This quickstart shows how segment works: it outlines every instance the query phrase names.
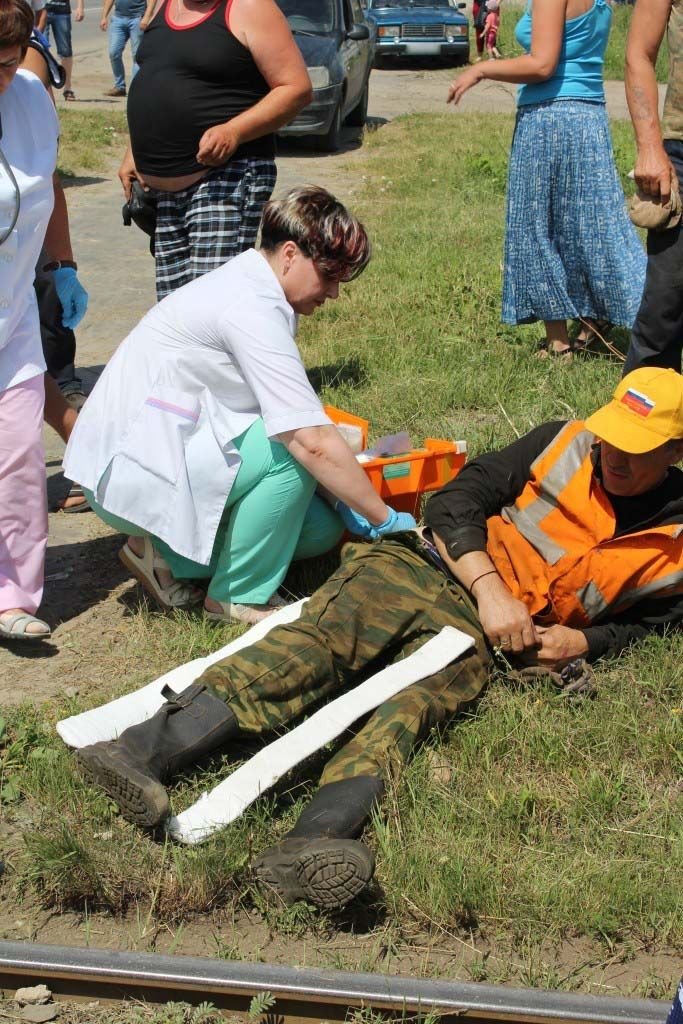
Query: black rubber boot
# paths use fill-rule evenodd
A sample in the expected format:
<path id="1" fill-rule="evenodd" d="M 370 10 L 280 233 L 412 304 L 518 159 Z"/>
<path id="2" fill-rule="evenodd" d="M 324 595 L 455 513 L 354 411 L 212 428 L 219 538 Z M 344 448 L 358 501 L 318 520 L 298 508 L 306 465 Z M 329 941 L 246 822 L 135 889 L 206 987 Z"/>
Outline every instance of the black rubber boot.
<path id="1" fill-rule="evenodd" d="M 167 702 L 148 720 L 125 730 L 116 740 L 93 744 L 77 751 L 77 758 L 86 775 L 109 794 L 117 803 L 123 816 L 128 820 L 145 827 L 154 828 L 170 815 L 170 802 L 163 783 L 178 770 L 192 764 L 238 735 L 240 731 L 236 718 L 225 702 L 211 693 L 200 683 L 195 683 L 178 696 L 167 686 L 162 693 Z"/>
<path id="2" fill-rule="evenodd" d="M 384 787 L 382 780 L 371 776 L 360 776 L 322 786 L 302 813 L 295 826 L 281 842 L 265 851 L 252 866 L 259 882 L 273 890 L 288 904 L 303 899 L 329 910 L 339 909 L 355 898 L 368 884 L 374 873 L 374 855 L 370 849 L 353 838 L 360 834 L 374 807 L 381 797 Z"/>

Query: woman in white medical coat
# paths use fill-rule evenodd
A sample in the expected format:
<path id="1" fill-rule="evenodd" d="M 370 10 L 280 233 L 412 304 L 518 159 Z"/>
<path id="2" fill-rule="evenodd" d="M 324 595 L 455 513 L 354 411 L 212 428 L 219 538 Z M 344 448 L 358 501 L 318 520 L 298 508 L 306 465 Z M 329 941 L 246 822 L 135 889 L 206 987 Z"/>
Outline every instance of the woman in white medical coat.
<path id="1" fill-rule="evenodd" d="M 325 190 L 310 185 L 266 206 L 263 217 L 261 250 L 251 249 L 165 298 L 144 317 L 115 353 L 81 413 L 68 446 L 64 465 L 66 476 L 81 484 L 93 507 L 111 525 L 130 534 L 121 560 L 163 607 L 182 607 L 198 601 L 203 595 L 185 581 L 210 578 L 204 611 L 213 619 L 254 622 L 272 612 L 279 602 L 276 592 L 292 559 L 315 556 L 335 545 L 345 525 L 363 535 L 375 537 L 415 526 L 411 516 L 399 516 L 378 497 L 346 444 L 328 418 L 307 377 L 295 340 L 297 314 L 309 315 L 364 269 L 371 253 L 364 227 Z M 337 500 L 343 520 L 315 491 L 319 484 Z"/>
<path id="2" fill-rule="evenodd" d="M 45 370 L 33 282 L 35 265 L 44 242 L 64 308 L 68 311 L 79 288 L 62 210 L 53 213 L 53 175 L 57 157 L 58 123 L 54 106 L 41 82 L 31 73 L 18 70 L 26 50 L 33 25 L 33 10 L 25 0 L 4 0 L 0 8 L 0 356 L 0 640 L 41 640 L 50 636 L 50 627 L 34 615 L 42 600 L 45 550 L 47 541 L 47 507 L 42 435 L 44 394 L 43 375 Z"/>

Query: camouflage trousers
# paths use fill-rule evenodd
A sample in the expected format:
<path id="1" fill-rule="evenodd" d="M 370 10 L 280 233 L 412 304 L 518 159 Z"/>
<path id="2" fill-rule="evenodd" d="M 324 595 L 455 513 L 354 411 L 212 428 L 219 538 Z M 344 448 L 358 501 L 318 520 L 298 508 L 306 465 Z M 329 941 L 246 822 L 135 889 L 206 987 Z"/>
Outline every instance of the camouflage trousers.
<path id="1" fill-rule="evenodd" d="M 256 644 L 210 667 L 199 679 L 227 702 L 245 733 L 258 734 L 282 728 L 388 664 L 409 655 L 449 624 L 473 637 L 476 646 L 441 671 L 405 689 L 375 710 L 325 766 L 321 785 L 360 775 L 380 776 L 401 767 L 418 741 L 434 727 L 474 702 L 485 687 L 489 657 L 474 606 L 465 591 L 439 571 L 420 550 L 414 537 L 389 539 L 373 544 L 347 544 L 340 569 L 308 600 L 298 621 L 276 628 Z"/>

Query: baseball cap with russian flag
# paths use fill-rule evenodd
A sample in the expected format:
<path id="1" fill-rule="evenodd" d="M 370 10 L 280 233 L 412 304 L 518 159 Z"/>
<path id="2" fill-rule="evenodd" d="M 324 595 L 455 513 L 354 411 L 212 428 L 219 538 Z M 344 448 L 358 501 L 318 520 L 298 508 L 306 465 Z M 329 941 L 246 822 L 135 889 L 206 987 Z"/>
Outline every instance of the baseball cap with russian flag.
<path id="1" fill-rule="evenodd" d="M 626 375 L 619 383 L 610 402 L 588 417 L 585 426 L 597 436 L 619 450 L 632 454 L 646 453 L 674 439 L 683 439 L 683 377 L 674 370 L 655 367 L 641 367 Z"/>

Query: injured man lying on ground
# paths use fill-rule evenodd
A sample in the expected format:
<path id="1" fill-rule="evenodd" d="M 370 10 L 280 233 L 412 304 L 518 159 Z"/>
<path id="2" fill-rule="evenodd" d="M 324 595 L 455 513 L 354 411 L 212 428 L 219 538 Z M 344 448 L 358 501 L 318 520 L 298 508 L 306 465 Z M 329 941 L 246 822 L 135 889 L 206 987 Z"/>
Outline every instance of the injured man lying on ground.
<path id="1" fill-rule="evenodd" d="M 81 747 L 76 757 L 88 776 L 114 798 L 126 818 L 151 829 L 167 821 L 171 812 L 164 782 L 212 751 L 227 751 L 239 738 L 282 731 L 384 665 L 402 662 L 454 626 L 464 637 L 463 652 L 383 701 L 325 767 L 318 790 L 284 840 L 259 855 L 253 866 L 257 878 L 288 900 L 305 899 L 332 910 L 358 896 L 374 874 L 373 853 L 358 839 L 382 796 L 387 772 L 400 767 L 429 730 L 472 705 L 482 693 L 496 651 L 513 663 L 559 672 L 577 661 L 612 656 L 650 632 L 678 625 L 683 615 L 683 473 L 673 465 L 683 458 L 683 378 L 672 370 L 640 368 L 623 379 L 610 402 L 583 421 L 545 423 L 501 451 L 476 458 L 428 503 L 424 536 L 414 531 L 368 544 L 347 544 L 340 568 L 304 605 L 298 620 L 271 629 L 262 639 L 207 667 L 181 695 L 172 694 L 152 716 L 122 731 L 118 738 Z"/>

